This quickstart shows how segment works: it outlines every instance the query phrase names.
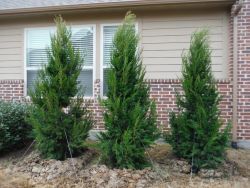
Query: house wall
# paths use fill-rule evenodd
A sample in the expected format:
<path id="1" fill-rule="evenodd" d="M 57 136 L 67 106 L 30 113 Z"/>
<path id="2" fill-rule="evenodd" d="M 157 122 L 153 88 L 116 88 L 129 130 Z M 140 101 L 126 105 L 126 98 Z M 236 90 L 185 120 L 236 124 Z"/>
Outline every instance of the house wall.
<path id="1" fill-rule="evenodd" d="M 238 129 L 237 131 L 238 135 L 237 135 L 239 140 L 242 140 L 242 145 L 248 145 L 248 148 L 250 148 L 250 0 L 243 0 L 243 6 L 241 10 L 238 15 L 238 43 L 238 63 L 237 70 L 238 74 L 237 87 L 237 104 L 238 102 L 237 111 L 237 125 Z"/>
<path id="2" fill-rule="evenodd" d="M 215 10 L 215 11 L 195 13 L 180 14 L 177 12 L 173 14 L 157 15 L 146 15 L 142 17 L 141 33 L 143 52 L 143 62 L 146 66 L 147 76 L 150 79 L 174 79 L 181 76 L 181 56 L 184 49 L 188 49 L 190 42 L 190 37 L 193 32 L 201 28 L 205 28 L 209 29 L 210 37 L 210 45 L 212 50 L 212 69 L 216 78 L 219 79 L 223 79 L 228 78 L 228 55 L 229 47 L 228 49 L 229 37 L 229 17 L 227 11 Z"/>
<path id="3" fill-rule="evenodd" d="M 176 111 L 175 96 L 175 89 L 180 90 L 180 80 L 179 80 L 181 68 L 181 57 L 183 50 L 188 48 L 191 35 L 192 32 L 202 27 L 207 27 L 210 31 L 211 46 L 213 50 L 212 57 L 212 68 L 216 79 L 217 79 L 219 91 L 223 98 L 220 104 L 221 116 L 224 124 L 232 120 L 232 78 L 231 69 L 232 65 L 231 50 L 231 39 L 230 10 L 219 8 L 207 9 L 172 9 L 167 11 L 163 9 L 155 10 L 135 10 L 137 17 L 138 29 L 141 39 L 140 45 L 143 49 L 142 53 L 143 63 L 146 67 L 146 80 L 150 86 L 150 97 L 155 100 L 157 105 L 158 121 L 161 128 L 165 130 L 169 129 L 168 120 L 169 111 Z M 0 20 L 0 99 L 9 100 L 22 100 L 25 92 L 25 80 L 24 75 L 25 65 L 24 58 L 24 28 L 53 26 L 53 15 L 34 15 L 31 20 L 29 17 L 18 17 Z M 119 10 L 115 11 L 93 12 L 85 13 L 83 12 L 62 14 L 67 23 L 73 25 L 96 24 L 96 51 L 94 97 L 90 99 L 91 108 L 96 122 L 95 129 L 104 129 L 102 117 L 103 108 L 99 106 L 97 98 L 101 93 L 101 87 L 102 83 L 101 74 L 101 28 L 102 24 L 113 23 L 120 23 L 127 10 Z"/>
<path id="4" fill-rule="evenodd" d="M 183 49 L 187 49 L 189 45 L 191 33 L 201 28 L 206 28 L 210 29 L 210 34 L 211 48 L 213 49 L 212 58 L 213 63 L 212 68 L 217 79 L 228 79 L 228 66 L 229 18 L 227 10 L 216 9 L 212 10 L 197 11 L 194 13 L 189 10 L 181 11 L 169 11 L 167 12 L 163 10 L 159 11 L 138 11 L 137 16 L 138 29 L 141 35 L 141 43 L 143 51 L 143 62 L 146 67 L 147 72 L 146 79 L 175 79 L 180 76 L 181 66 L 181 56 Z M 0 80 L 11 79 L 24 79 L 24 53 L 25 39 L 24 32 L 25 28 L 30 28 L 54 26 L 53 16 L 35 16 L 32 20 L 28 18 L 8 20 L 4 20 L 0 22 Z M 103 13 L 102 17 L 95 14 L 88 15 L 88 17 L 84 14 L 71 14 L 63 15 L 68 24 L 77 25 L 92 24 L 96 25 L 96 79 L 100 79 L 100 67 L 101 61 L 100 57 L 101 35 L 101 25 L 111 23 L 120 23 L 126 12 L 116 12 L 111 14 Z"/>

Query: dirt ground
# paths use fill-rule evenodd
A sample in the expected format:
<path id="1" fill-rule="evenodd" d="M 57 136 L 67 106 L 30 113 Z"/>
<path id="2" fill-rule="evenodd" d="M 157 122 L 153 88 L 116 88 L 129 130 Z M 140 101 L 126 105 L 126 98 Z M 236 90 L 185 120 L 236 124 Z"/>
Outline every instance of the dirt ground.
<path id="1" fill-rule="evenodd" d="M 226 165 L 223 165 L 220 167 L 222 170 L 231 171 L 224 176 L 226 177 L 216 178 L 202 178 L 196 175 L 191 177 L 190 174 L 186 174 L 175 172 L 171 168 L 168 168 L 169 177 L 168 181 L 164 182 L 156 182 L 154 187 L 159 188 L 218 188 L 250 188 L 250 150 L 245 150 L 239 149 L 237 150 L 229 148 L 226 153 Z M 152 149 L 149 153 L 153 161 L 157 162 L 159 164 L 168 164 L 171 159 L 175 160 L 170 146 L 166 144 L 158 145 Z M 165 166 L 169 167 L 168 165 Z"/>
<path id="2" fill-rule="evenodd" d="M 142 188 L 140 187 L 157 188 L 187 188 L 185 187 L 195 188 L 246 188 L 250 187 L 250 150 L 240 150 L 228 149 L 227 152 L 226 163 L 220 167 L 223 172 L 226 172 L 223 177 L 217 178 L 204 178 L 197 175 L 190 176 L 190 173 L 183 173 L 173 168 L 173 161 L 177 160 L 172 153 L 171 147 L 166 144 L 161 144 L 153 147 L 147 152 L 148 157 L 153 164 L 152 170 L 140 172 L 140 171 L 109 170 L 108 168 L 102 166 L 99 174 L 97 175 L 89 174 L 89 180 L 94 178 L 90 176 L 96 176 L 96 178 L 88 184 L 85 183 L 86 180 L 79 175 L 78 180 L 72 176 L 68 177 L 62 175 L 62 176 L 49 182 L 41 181 L 38 182 L 31 178 L 29 174 L 24 172 L 12 172 L 9 167 L 14 166 L 26 159 L 27 156 L 21 157 L 25 150 L 19 151 L 0 157 L 0 188 L 57 188 L 99 187 L 109 188 L 116 187 L 127 187 L 131 188 L 135 187 Z M 150 180 L 145 180 L 145 184 L 139 184 L 138 182 L 134 184 L 129 181 L 141 173 L 152 173 L 154 175 Z M 88 177 L 88 173 L 92 173 L 93 170 L 98 171 L 99 166 L 96 166 L 98 156 L 95 156 L 84 168 L 93 168 L 88 171 L 84 169 Z M 114 172 L 117 176 L 115 180 L 125 180 L 124 184 L 113 184 L 111 185 L 108 179 L 112 178 Z M 93 182 L 101 180 L 101 183 Z M 119 175 L 124 177 L 119 179 Z M 143 178 L 144 174 L 140 177 Z M 126 181 L 131 183 L 126 183 Z"/>

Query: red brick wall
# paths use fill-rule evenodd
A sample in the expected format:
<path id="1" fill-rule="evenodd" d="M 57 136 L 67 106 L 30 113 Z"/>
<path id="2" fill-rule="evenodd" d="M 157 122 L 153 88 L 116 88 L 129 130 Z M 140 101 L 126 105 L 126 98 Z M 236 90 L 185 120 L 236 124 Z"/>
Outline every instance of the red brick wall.
<path id="1" fill-rule="evenodd" d="M 166 130 L 169 129 L 169 118 L 168 116 L 170 111 L 177 111 L 175 93 L 175 91 L 181 91 L 181 87 L 180 82 L 179 80 L 149 80 L 149 81 L 151 88 L 151 98 L 154 99 L 157 105 L 158 123 L 159 125 L 163 125 L 162 129 Z M 221 118 L 223 121 L 224 125 L 225 125 L 230 122 L 232 122 L 232 86 L 229 81 L 221 80 L 219 80 L 217 85 L 220 93 L 222 97 L 219 107 L 221 111 Z"/>
<path id="2" fill-rule="evenodd" d="M 243 6 L 241 10 L 238 15 L 238 114 L 237 112 L 238 120 L 238 139 L 243 140 L 250 140 L 250 0 L 244 0 Z"/>
<path id="3" fill-rule="evenodd" d="M 22 80 L 0 80 L 0 100 L 13 101 L 21 101 L 23 97 L 23 87 L 24 85 Z"/>
<path id="4" fill-rule="evenodd" d="M 166 130 L 169 128 L 168 123 L 168 116 L 169 112 L 177 110 L 175 100 L 175 90 L 180 91 L 181 89 L 179 80 L 147 80 L 150 85 L 150 97 L 155 100 L 157 107 L 158 123 L 162 129 Z M 0 83 L 0 99 L 7 100 L 19 101 L 23 101 L 23 87 L 24 85 L 22 80 L 5 80 L 7 81 L 2 80 Z M 218 81 L 218 87 L 220 92 L 223 97 L 220 105 L 221 113 L 222 118 L 225 123 L 231 121 L 232 117 L 232 87 L 228 81 Z M 93 113 L 93 117 L 96 122 L 94 128 L 99 130 L 104 128 L 102 113 L 103 113 L 103 108 L 99 105 L 99 101 L 98 99 L 100 95 L 100 81 L 96 79 L 95 86 L 94 95 L 94 99 L 86 99 L 90 105 L 89 107 Z"/>
<path id="5" fill-rule="evenodd" d="M 150 85 L 150 98 L 155 100 L 157 106 L 158 122 L 159 126 L 164 130 L 168 130 L 169 128 L 168 124 L 169 118 L 168 119 L 169 112 L 177 110 L 175 99 L 175 91 L 181 91 L 180 80 L 147 80 Z M 220 102 L 221 117 L 225 125 L 226 124 L 232 121 L 232 86 L 229 81 L 222 80 L 218 82 L 218 88 L 220 93 L 223 97 L 221 103 Z M 100 94 L 100 83 L 98 79 L 95 83 L 95 94 L 94 92 L 95 99 L 89 100 L 90 104 L 90 109 L 92 110 L 94 119 L 96 122 L 95 129 L 104 129 L 103 119 L 102 116 L 103 108 L 99 104 L 98 99 L 97 99 Z"/>
<path id="6" fill-rule="evenodd" d="M 103 118 L 102 113 L 103 115 L 103 109 L 99 104 L 100 88 L 100 81 L 99 79 L 95 81 L 94 90 L 94 100 L 90 100 L 89 103 L 90 101 L 90 109 L 91 109 L 93 113 L 93 117 L 96 123 L 95 122 L 95 127 L 93 128 L 97 129 L 102 130 L 104 129 Z"/>

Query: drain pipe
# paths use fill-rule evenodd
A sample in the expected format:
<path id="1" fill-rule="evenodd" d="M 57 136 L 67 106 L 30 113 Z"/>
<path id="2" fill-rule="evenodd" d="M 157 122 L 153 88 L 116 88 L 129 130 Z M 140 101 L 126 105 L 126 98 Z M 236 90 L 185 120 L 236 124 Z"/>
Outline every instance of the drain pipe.
<path id="1" fill-rule="evenodd" d="M 235 8 L 232 13 L 233 17 L 233 118 L 232 137 L 232 141 L 231 146 L 236 149 L 238 147 L 237 144 L 237 130 L 238 118 L 237 114 L 238 108 L 238 14 L 242 7 L 243 1 L 241 0 L 239 0 Z"/>

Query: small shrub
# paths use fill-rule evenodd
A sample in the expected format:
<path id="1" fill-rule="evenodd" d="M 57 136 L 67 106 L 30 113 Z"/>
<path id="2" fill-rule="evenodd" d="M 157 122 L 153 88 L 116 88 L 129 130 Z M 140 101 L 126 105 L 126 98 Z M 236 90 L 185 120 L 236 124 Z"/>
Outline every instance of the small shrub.
<path id="1" fill-rule="evenodd" d="M 0 153 L 8 151 L 17 149 L 22 147 L 26 145 L 24 144 L 30 139 L 31 127 L 25 120 L 25 119 L 28 114 L 28 109 L 27 105 L 19 103 L 13 102 L 8 102 L 0 101 Z"/>
<path id="2" fill-rule="evenodd" d="M 212 72 L 211 67 L 211 52 L 208 41 L 207 31 L 205 30 L 193 34 L 191 42 L 190 48 L 187 54 L 183 56 L 182 63 L 182 83 L 183 95 L 179 93 L 177 95 L 177 105 L 179 110 L 178 113 L 171 113 L 170 117 L 171 133 L 170 138 L 168 138 L 173 148 L 174 153 L 179 157 L 187 159 L 192 165 L 194 171 L 197 171 L 201 168 L 216 168 L 218 164 L 222 162 L 224 158 L 225 147 L 226 147 L 229 137 L 229 130 L 230 126 L 228 125 L 224 131 L 220 131 L 223 122 L 219 118 L 220 112 L 218 108 L 220 98 Z"/>
<path id="3" fill-rule="evenodd" d="M 145 149 L 149 147 L 154 141 L 158 135 L 156 120 L 156 111 L 154 102 L 149 99 L 149 87 L 144 80 L 145 71 L 141 63 L 140 53 L 137 53 L 139 39 L 135 29 L 134 21 L 135 15 L 128 13 L 125 19 L 123 25 L 119 27 L 114 39 L 113 44 L 114 47 L 111 54 L 111 66 L 108 78 L 108 87 L 107 100 L 102 101 L 106 111 L 104 114 L 104 120 L 106 131 L 100 134 L 100 144 L 102 152 L 102 158 L 105 163 L 112 167 L 119 168 L 124 168 L 139 169 L 148 165 L 145 155 Z"/>
<path id="4" fill-rule="evenodd" d="M 35 138 L 38 149 L 45 158 L 49 158 L 61 160 L 71 156 L 70 154 L 77 155 L 83 150 L 85 140 L 88 136 L 88 132 L 91 128 L 93 123 L 91 115 L 87 109 L 87 105 L 83 103 L 83 97 L 81 94 L 81 88 L 77 85 L 77 80 L 82 68 L 84 62 L 78 50 L 74 49 L 71 40 L 71 31 L 67 28 L 66 24 L 61 17 L 57 17 L 56 20 L 57 31 L 55 35 L 51 37 L 51 50 L 48 50 L 48 63 L 39 73 L 37 81 L 36 80 L 34 91 L 30 91 L 30 96 L 35 107 L 29 119 L 30 123 L 33 125 Z"/>

